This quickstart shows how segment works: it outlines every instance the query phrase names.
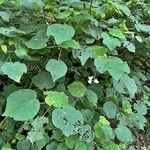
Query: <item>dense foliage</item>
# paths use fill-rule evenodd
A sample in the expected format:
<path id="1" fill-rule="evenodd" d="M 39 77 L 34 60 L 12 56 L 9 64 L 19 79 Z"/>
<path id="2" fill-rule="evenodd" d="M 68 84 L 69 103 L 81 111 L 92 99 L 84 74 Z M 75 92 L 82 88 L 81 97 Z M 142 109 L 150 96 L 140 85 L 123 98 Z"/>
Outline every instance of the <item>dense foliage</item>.
<path id="1" fill-rule="evenodd" d="M 137 149 L 136 144 L 139 134 L 148 139 L 150 135 L 150 40 L 150 5 L 149 0 L 0 0 L 0 85 L 1 89 L 0 94 L 0 148 L 3 150 L 10 150 L 14 149 L 21 150 L 39 150 L 43 149 L 50 150 L 123 150 L 127 149 L 132 150 Z"/>

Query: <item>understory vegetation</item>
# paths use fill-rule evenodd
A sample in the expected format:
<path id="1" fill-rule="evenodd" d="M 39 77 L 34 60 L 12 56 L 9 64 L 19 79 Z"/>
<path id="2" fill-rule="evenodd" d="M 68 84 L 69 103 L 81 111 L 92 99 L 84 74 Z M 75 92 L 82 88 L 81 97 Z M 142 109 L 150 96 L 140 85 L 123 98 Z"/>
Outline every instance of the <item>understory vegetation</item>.
<path id="1" fill-rule="evenodd" d="M 150 135 L 150 4 L 149 0 L 0 0 L 0 149 L 5 150 L 133 150 L 150 149 L 150 145 L 149 141 Z"/>

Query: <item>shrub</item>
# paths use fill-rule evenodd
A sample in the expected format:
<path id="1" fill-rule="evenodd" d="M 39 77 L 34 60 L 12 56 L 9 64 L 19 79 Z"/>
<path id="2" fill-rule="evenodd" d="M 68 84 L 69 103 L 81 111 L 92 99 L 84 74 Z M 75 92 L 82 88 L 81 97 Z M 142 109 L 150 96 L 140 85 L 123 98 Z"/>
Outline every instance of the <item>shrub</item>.
<path id="1" fill-rule="evenodd" d="M 10 149 L 25 150 L 33 149 L 38 150 L 44 149 L 49 150 L 67 150 L 71 149 L 80 150 L 92 150 L 96 149 L 111 150 L 115 150 L 134 149 L 134 144 L 138 137 L 142 132 L 147 138 L 150 134 L 149 126 L 150 90 L 150 33 L 150 6 L 148 0 L 64 0 L 0 0 L 0 84 L 1 88 L 0 97 L 0 112 L 1 116 L 0 131 L 0 146 L 2 150 Z"/>

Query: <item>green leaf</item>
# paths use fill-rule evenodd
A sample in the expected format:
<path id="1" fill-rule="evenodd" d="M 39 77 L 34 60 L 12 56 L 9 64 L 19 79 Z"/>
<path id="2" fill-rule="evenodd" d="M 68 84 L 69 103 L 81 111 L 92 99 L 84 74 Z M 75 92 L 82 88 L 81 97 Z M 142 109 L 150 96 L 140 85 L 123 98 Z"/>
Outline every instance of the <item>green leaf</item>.
<path id="1" fill-rule="evenodd" d="M 76 136 L 70 136 L 66 138 L 65 137 L 65 142 L 68 148 L 69 147 L 71 149 L 73 149 L 75 145 L 78 140 L 78 137 Z"/>
<path id="2" fill-rule="evenodd" d="M 3 4 L 5 1 L 6 0 L 0 0 L 0 4 Z"/>
<path id="3" fill-rule="evenodd" d="M 67 106 L 63 108 L 57 108 L 53 110 L 52 115 L 52 121 L 55 127 L 61 129 L 64 135 L 67 136 L 73 135 L 77 133 L 78 133 L 78 129 L 83 125 L 83 117 L 80 111 L 76 110 L 75 108 L 70 106 Z"/>
<path id="4" fill-rule="evenodd" d="M 78 57 L 80 60 L 82 65 L 84 65 L 86 62 L 91 56 L 90 51 L 89 53 L 89 48 L 85 48 L 87 49 L 82 49 L 82 50 L 79 56 Z"/>
<path id="5" fill-rule="evenodd" d="M 51 24 L 53 25 L 49 25 L 47 29 L 47 36 L 53 36 L 56 42 L 57 45 L 58 43 L 58 45 L 62 43 L 71 39 L 72 39 L 73 35 L 74 37 L 75 31 L 70 25 L 62 24 Z"/>
<path id="6" fill-rule="evenodd" d="M 100 73 L 104 73 L 104 72 L 108 71 L 110 74 L 114 79 L 114 80 L 118 81 L 125 73 L 130 73 L 130 69 L 127 64 L 128 63 L 124 62 L 120 59 L 116 57 L 112 57 L 106 58 L 103 57 L 95 59 L 94 63 L 96 67 L 96 68 Z"/>
<path id="7" fill-rule="evenodd" d="M 40 108 L 40 104 L 38 100 L 36 99 L 37 95 L 35 91 L 28 89 L 22 89 L 20 90 L 19 90 L 10 94 L 8 98 L 7 99 L 6 109 L 4 113 L 3 112 L 3 116 L 7 116 L 15 118 L 13 119 L 16 120 L 23 121 L 31 119 L 36 115 Z"/>
<path id="8" fill-rule="evenodd" d="M 139 102 L 134 104 L 134 108 L 137 112 L 138 114 L 145 115 L 147 114 L 147 109 L 148 109 L 145 103 L 143 102 Z"/>
<path id="9" fill-rule="evenodd" d="M 43 125 L 48 123 L 48 118 L 41 116 L 43 117 L 37 117 L 37 118 L 33 120 L 32 125 L 33 127 L 32 128 L 28 133 L 27 137 L 25 138 L 29 139 L 32 144 L 37 141 L 44 139 L 43 133 L 44 135 L 44 130 Z"/>
<path id="10" fill-rule="evenodd" d="M 114 103 L 110 101 L 111 102 L 108 102 L 104 103 L 103 108 L 103 110 L 108 118 L 111 119 L 115 118 L 115 117 L 117 113 L 117 107 Z"/>
<path id="11" fill-rule="evenodd" d="M 92 131 L 91 126 L 89 125 L 86 125 L 82 126 L 79 130 L 80 138 L 79 136 L 80 141 L 86 141 L 88 143 L 92 142 L 94 137 Z"/>
<path id="12" fill-rule="evenodd" d="M 10 16 L 11 18 L 10 14 L 4 11 L 0 11 L 0 16 L 4 21 L 9 22 Z M 1 3 L 1 2 L 0 1 L 0 3 Z"/>
<path id="13" fill-rule="evenodd" d="M 33 3 L 34 5 L 35 3 L 39 5 L 39 6 L 43 4 L 42 0 L 19 0 L 20 4 L 20 6 L 24 6 L 31 9 L 33 7 Z"/>
<path id="14" fill-rule="evenodd" d="M 44 89 L 48 89 L 46 90 L 53 88 L 55 84 L 52 80 L 51 74 L 47 72 L 39 72 L 37 75 L 32 78 L 32 82 L 33 82 L 35 86 L 42 90 Z"/>
<path id="15" fill-rule="evenodd" d="M 132 142 L 133 140 L 131 131 L 125 126 L 121 124 L 119 124 L 115 130 L 116 135 L 119 140 L 124 143 Z"/>
<path id="16" fill-rule="evenodd" d="M 51 143 L 46 146 L 46 150 L 56 150 L 58 146 L 58 144 L 54 142 Z"/>
<path id="17" fill-rule="evenodd" d="M 84 142 L 77 142 L 75 146 L 75 150 L 88 150 L 88 148 Z"/>
<path id="18" fill-rule="evenodd" d="M 64 94 L 66 93 L 60 92 L 50 91 L 45 99 L 45 101 L 49 106 L 53 105 L 55 107 L 59 107 L 57 108 L 62 107 L 69 105 L 68 104 L 68 96 Z"/>
<path id="19" fill-rule="evenodd" d="M 96 93 L 95 93 L 91 90 L 88 89 L 86 92 L 86 95 L 85 95 L 87 98 L 90 104 L 90 106 L 93 106 L 91 107 L 96 106 L 97 106 L 98 97 Z"/>
<path id="20" fill-rule="evenodd" d="M 82 82 L 76 81 L 72 83 L 68 86 L 68 91 L 75 97 L 82 97 L 86 94 L 86 90 L 87 90 L 85 86 Z"/>
<path id="21" fill-rule="evenodd" d="M 65 143 L 60 143 L 58 146 L 57 150 L 69 150 Z"/>
<path id="22" fill-rule="evenodd" d="M 134 44 L 127 41 L 125 41 L 124 46 L 125 47 L 129 50 L 127 51 L 134 52 L 135 52 L 135 46 L 133 45 Z"/>
<path id="23" fill-rule="evenodd" d="M 125 75 L 121 77 L 119 82 L 113 81 L 113 85 L 116 90 L 120 93 L 124 94 L 128 93 L 126 91 L 127 88 L 129 95 L 130 93 L 130 98 L 134 98 L 135 96 L 136 91 L 137 93 L 137 87 L 135 83 L 135 80 L 131 78 L 127 75 Z"/>
<path id="24" fill-rule="evenodd" d="M 121 39 L 124 40 L 126 39 L 124 34 L 123 33 L 119 28 L 115 27 L 114 28 L 110 28 L 109 31 L 109 33 L 113 36 Z"/>
<path id="25" fill-rule="evenodd" d="M 21 140 L 17 142 L 17 150 L 30 150 L 31 145 L 30 144 L 29 140 Z"/>
<path id="26" fill-rule="evenodd" d="M 104 32 L 102 34 L 103 40 L 103 44 L 107 46 L 108 47 L 110 51 L 112 51 L 116 48 L 121 46 L 121 42 L 116 38 L 111 37 L 108 33 Z"/>
<path id="27" fill-rule="evenodd" d="M 8 77 L 17 82 L 20 82 L 20 80 L 23 74 L 26 73 L 27 73 L 27 68 L 25 64 L 24 63 L 16 62 L 12 63 L 14 62 L 8 62 L 4 64 L 1 68 L 2 72 L 6 75 L 8 75 Z"/>
<path id="28" fill-rule="evenodd" d="M 65 63 L 64 62 L 60 60 L 50 59 L 46 65 L 46 70 L 50 72 L 52 76 L 53 80 L 53 82 L 54 82 L 60 78 L 66 75 L 67 71 L 67 67 Z"/>
<path id="29" fill-rule="evenodd" d="M 105 56 L 107 52 L 107 48 L 101 46 L 95 45 L 94 46 L 90 46 L 89 48 L 89 52 L 90 52 L 93 58 L 99 58 L 101 56 Z"/>
<path id="30" fill-rule="evenodd" d="M 81 49 L 81 48 L 80 44 L 76 41 L 72 39 L 67 41 L 66 41 L 60 44 L 59 46 L 65 49 L 73 48 L 76 49 Z"/>
<path id="31" fill-rule="evenodd" d="M 138 23 L 139 24 L 135 24 L 135 27 L 138 32 L 148 32 L 149 34 L 150 30 L 150 25 L 146 24 L 142 24 Z"/>
<path id="32" fill-rule="evenodd" d="M 35 49 L 35 50 L 38 49 L 42 49 L 47 46 L 46 42 L 47 43 L 49 38 L 48 37 L 40 36 L 35 36 L 33 37 L 28 41 L 25 42 L 25 44 L 28 48 Z"/>
<path id="33" fill-rule="evenodd" d="M 115 137 L 114 133 L 112 129 L 109 125 L 109 122 L 105 119 L 107 118 L 101 117 L 100 116 L 100 120 L 95 124 L 94 129 L 95 136 L 102 141 L 108 141 L 114 139 Z"/>

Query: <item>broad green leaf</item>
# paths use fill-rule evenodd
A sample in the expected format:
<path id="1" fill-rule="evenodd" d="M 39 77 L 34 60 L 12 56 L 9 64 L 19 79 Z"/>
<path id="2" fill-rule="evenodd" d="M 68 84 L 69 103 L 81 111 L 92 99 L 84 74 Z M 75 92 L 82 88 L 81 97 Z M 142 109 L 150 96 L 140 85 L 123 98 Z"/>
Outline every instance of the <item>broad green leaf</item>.
<path id="1" fill-rule="evenodd" d="M 46 42 L 47 43 L 49 38 L 48 37 L 36 36 L 35 36 L 33 37 L 28 41 L 25 42 L 25 44 L 28 48 L 35 49 L 35 50 L 38 49 L 42 49 L 47 46 Z"/>
<path id="2" fill-rule="evenodd" d="M 108 141 L 114 139 L 115 137 L 113 130 L 109 125 L 109 122 L 103 117 L 101 117 L 99 121 L 95 124 L 94 129 L 95 136 L 102 141 Z"/>
<path id="3" fill-rule="evenodd" d="M 46 150 L 56 150 L 58 146 L 58 144 L 54 142 L 51 143 L 46 146 Z"/>
<path id="4" fill-rule="evenodd" d="M 94 114 L 91 110 L 87 109 L 82 109 L 81 112 L 83 116 L 85 124 L 86 123 L 90 123 L 94 116 Z"/>
<path id="5" fill-rule="evenodd" d="M 133 45 L 134 44 L 127 41 L 124 42 L 124 48 L 125 46 L 128 50 L 129 51 L 131 52 L 135 52 L 135 46 Z"/>
<path id="6" fill-rule="evenodd" d="M 10 14 L 4 11 L 0 11 L 0 16 L 4 21 L 9 22 L 10 16 L 11 18 Z M 1 2 L 0 1 L 0 3 L 1 3 Z"/>
<path id="7" fill-rule="evenodd" d="M 66 49 L 72 48 L 77 49 L 81 49 L 80 44 L 76 41 L 72 39 L 67 41 L 66 41 L 60 44 L 59 46 Z"/>
<path id="8" fill-rule="evenodd" d="M 58 146 L 57 150 L 69 150 L 69 149 L 66 145 L 65 143 L 60 143 Z"/>
<path id="9" fill-rule="evenodd" d="M 120 47 L 121 46 L 121 42 L 116 38 L 110 36 L 108 33 L 104 32 L 102 34 L 103 40 L 103 44 L 107 46 L 111 52 L 112 51 L 117 47 Z"/>
<path id="10" fill-rule="evenodd" d="M 113 81 L 113 85 L 114 87 L 119 93 L 126 94 L 128 90 L 129 95 L 130 93 L 130 98 L 134 98 L 135 96 L 136 91 L 137 93 L 137 87 L 135 83 L 135 80 L 131 78 L 127 75 L 125 75 L 121 77 L 119 82 L 115 81 Z"/>
<path id="11" fill-rule="evenodd" d="M 69 105 L 68 104 L 68 96 L 64 94 L 66 93 L 61 92 L 50 91 L 46 98 L 45 97 L 45 101 L 49 106 L 53 105 L 55 107 L 59 107 L 57 108 L 62 107 Z"/>
<path id="12" fill-rule="evenodd" d="M 79 136 L 80 141 L 86 141 L 88 143 L 92 142 L 94 137 L 92 131 L 91 126 L 89 125 L 86 125 L 82 126 L 79 130 L 80 138 Z"/>
<path id="13" fill-rule="evenodd" d="M 73 149 L 75 145 L 78 141 L 78 137 L 76 136 L 70 136 L 66 138 L 65 137 L 65 142 L 68 148 L 69 147 L 71 149 Z"/>
<path id="14" fill-rule="evenodd" d="M 145 103 L 143 102 L 139 102 L 134 104 L 134 108 L 137 112 L 138 114 L 145 115 L 147 114 L 147 109 L 148 109 Z"/>
<path id="15" fill-rule="evenodd" d="M 75 146 L 75 150 L 88 150 L 88 148 L 84 142 L 77 142 Z"/>
<path id="16" fill-rule="evenodd" d="M 119 28 L 115 27 L 114 28 L 110 28 L 109 31 L 109 33 L 113 36 L 121 39 L 124 40 L 126 39 L 124 34 L 123 33 Z"/>
<path id="17" fill-rule="evenodd" d="M 70 25 L 62 24 L 51 24 L 53 25 L 49 25 L 47 29 L 47 36 L 53 36 L 56 42 L 56 44 L 60 44 L 71 39 L 72 39 L 73 35 L 74 37 L 75 31 Z"/>
<path id="18" fill-rule="evenodd" d="M 52 80 L 51 74 L 47 72 L 39 72 L 37 75 L 32 78 L 32 82 L 33 82 L 35 86 L 42 90 L 43 89 L 48 89 L 46 90 L 53 88 L 55 84 Z"/>
<path id="19" fill-rule="evenodd" d="M 9 62 L 5 63 L 1 68 L 1 72 L 2 70 L 3 74 L 7 75 L 8 77 L 17 82 L 20 82 L 20 80 L 23 74 L 26 73 L 27 73 L 27 68 L 25 64 L 24 63 L 16 62 L 12 63 L 14 62 Z"/>
<path id="20" fill-rule="evenodd" d="M 111 119 L 115 118 L 115 117 L 117 113 L 117 107 L 114 103 L 110 101 L 111 102 L 108 102 L 104 103 L 103 108 L 103 110 L 108 118 Z"/>
<path id="21" fill-rule="evenodd" d="M 76 81 L 72 83 L 68 86 L 68 91 L 75 97 L 82 97 L 86 94 L 86 90 L 87 90 L 85 86 L 82 82 Z"/>
<path id="22" fill-rule="evenodd" d="M 21 140 L 17 142 L 17 150 L 30 150 L 31 145 L 29 141 L 30 140 Z"/>
<path id="23" fill-rule="evenodd" d="M 86 92 L 86 95 L 85 96 L 87 97 L 89 104 L 89 105 L 93 107 L 93 106 L 97 106 L 98 97 L 96 93 L 95 93 L 91 90 L 88 89 Z"/>
<path id="24" fill-rule="evenodd" d="M 119 10 L 123 12 L 125 15 L 130 16 L 131 14 L 131 12 L 129 8 L 126 4 L 122 4 L 114 2 L 111 2 L 113 5 L 114 6 Z"/>
<path id="25" fill-rule="evenodd" d="M 7 116 L 15 118 L 13 119 L 16 120 L 23 121 L 32 119 L 38 112 L 40 108 L 40 104 L 37 98 L 37 95 L 35 91 L 28 89 L 22 89 L 15 92 L 14 92 L 8 96 L 7 101 L 5 112 L 4 111 L 3 116 Z"/>
<path id="26" fill-rule="evenodd" d="M 127 64 L 128 63 L 124 62 L 120 59 L 116 57 L 112 57 L 106 58 L 103 57 L 95 59 L 94 63 L 96 67 L 96 68 L 100 73 L 104 73 L 104 72 L 108 71 L 113 78 L 114 80 L 118 81 L 124 74 L 129 73 L 130 73 L 130 69 Z"/>
<path id="27" fill-rule="evenodd" d="M 19 0 L 20 4 L 20 6 L 24 6 L 31 9 L 35 3 L 39 5 L 39 6 L 43 5 L 43 1 L 41 0 Z"/>
<path id="28" fill-rule="evenodd" d="M 16 56 L 20 58 L 21 59 L 30 59 L 30 56 L 28 54 L 28 50 L 24 48 L 21 47 L 15 50 L 15 52 Z"/>
<path id="29" fill-rule="evenodd" d="M 5 1 L 6 0 L 0 0 L 0 4 L 3 4 Z"/>
<path id="30" fill-rule="evenodd" d="M 79 56 L 78 57 L 80 60 L 82 65 L 84 65 L 86 62 L 91 56 L 90 51 L 89 53 L 89 48 L 85 48 L 87 49 L 82 49 L 82 50 Z"/>
<path id="31" fill-rule="evenodd" d="M 107 48 L 101 46 L 95 45 L 94 46 L 90 46 L 89 48 L 89 52 L 90 52 L 93 58 L 99 58 L 101 56 L 105 56 L 107 52 Z"/>
<path id="32" fill-rule="evenodd" d="M 60 60 L 50 59 L 46 65 L 46 70 L 50 72 L 52 76 L 53 82 L 54 82 L 60 78 L 66 75 L 67 71 L 67 67 L 65 63 L 64 62 Z"/>
<path id="33" fill-rule="evenodd" d="M 19 30 L 14 27 L 4 28 L 6 27 L 0 27 L 0 34 L 5 35 L 3 36 L 14 37 L 15 37 L 17 33 L 18 34 L 21 33 L 19 34 L 24 34 L 24 32 Z"/>
<path id="34" fill-rule="evenodd" d="M 150 30 L 150 25 L 146 24 L 142 24 L 138 23 L 139 24 L 135 24 L 136 30 L 139 32 L 148 32 L 149 34 Z"/>
<path id="35" fill-rule="evenodd" d="M 41 116 L 43 117 L 37 117 L 37 118 L 33 120 L 32 124 L 32 128 L 28 133 L 27 137 L 25 138 L 29 139 L 32 144 L 37 141 L 44 139 L 43 133 L 44 135 L 44 129 L 43 125 L 48 123 L 48 118 Z"/>
<path id="36" fill-rule="evenodd" d="M 76 110 L 75 108 L 70 106 L 68 106 L 61 108 L 57 108 L 53 110 L 52 115 L 52 121 L 55 127 L 61 129 L 64 135 L 66 136 L 73 135 L 78 133 L 78 129 L 83 125 L 83 117 L 80 111 Z"/>
<path id="37" fill-rule="evenodd" d="M 0 62 L 0 75 L 4 74 L 3 73 L 1 69 L 1 67 L 6 63 L 1 61 Z"/>
<path id="38" fill-rule="evenodd" d="M 131 118 L 133 122 L 135 127 L 139 129 L 144 130 L 145 125 L 146 127 L 147 120 L 144 116 L 139 113 L 132 113 L 131 116 Z"/>
<path id="39" fill-rule="evenodd" d="M 119 140 L 124 143 L 132 142 L 133 140 L 132 134 L 130 130 L 125 126 L 121 124 L 119 124 L 115 130 L 116 135 Z"/>

